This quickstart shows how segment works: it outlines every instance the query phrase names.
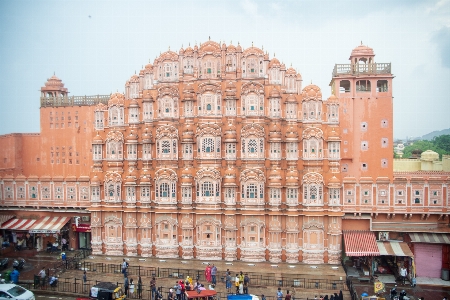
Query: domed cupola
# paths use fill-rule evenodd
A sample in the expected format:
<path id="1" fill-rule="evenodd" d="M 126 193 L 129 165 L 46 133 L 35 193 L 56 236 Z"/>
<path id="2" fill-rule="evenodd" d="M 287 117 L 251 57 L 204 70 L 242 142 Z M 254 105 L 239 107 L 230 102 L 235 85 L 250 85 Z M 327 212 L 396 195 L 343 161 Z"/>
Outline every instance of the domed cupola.
<path id="1" fill-rule="evenodd" d="M 371 64 L 369 63 L 374 63 L 374 58 L 375 54 L 372 48 L 362 44 L 362 41 L 361 44 L 352 50 L 349 60 L 350 60 L 352 64 L 357 64 L 360 62 L 366 63 Z"/>
<path id="2" fill-rule="evenodd" d="M 290 126 L 286 131 L 286 141 L 290 142 L 294 142 L 298 141 L 299 136 L 297 130 L 292 126 Z"/>
<path id="3" fill-rule="evenodd" d="M 41 96 L 44 97 L 65 97 L 69 93 L 67 88 L 65 88 L 63 83 L 61 79 L 60 79 L 54 75 L 52 77 L 47 80 L 44 87 L 41 87 Z"/>
<path id="4" fill-rule="evenodd" d="M 271 187 L 281 187 L 281 181 L 282 179 L 280 169 L 274 168 L 276 169 L 272 169 L 269 173 L 268 182 L 268 186 Z"/>
<path id="5" fill-rule="evenodd" d="M 140 184 L 151 185 L 151 176 L 148 170 L 149 169 L 146 169 L 142 170 L 140 178 Z"/>
<path id="6" fill-rule="evenodd" d="M 108 106 L 112 106 L 114 105 L 119 106 L 123 106 L 124 104 L 124 100 L 125 98 L 123 94 L 118 92 L 116 93 L 111 94 L 110 99 L 108 102 Z"/>
<path id="7" fill-rule="evenodd" d="M 338 128 L 332 127 L 331 128 L 328 132 L 328 139 L 326 140 L 331 141 L 340 141 L 340 137 L 339 135 Z"/>
<path id="8" fill-rule="evenodd" d="M 233 122 L 229 122 L 225 128 L 224 138 L 224 142 L 237 142 L 237 136 L 235 126 L 231 123 Z"/>
<path id="9" fill-rule="evenodd" d="M 191 168 L 188 166 L 186 166 L 186 167 L 182 169 L 181 176 L 181 185 L 184 186 L 191 186 L 193 183 L 192 168 Z"/>
<path id="10" fill-rule="evenodd" d="M 277 88 L 273 88 L 270 93 L 270 98 L 281 98 L 281 96 L 280 92 Z"/>
<path id="11" fill-rule="evenodd" d="M 97 131 L 97 135 L 93 138 L 93 142 L 91 143 L 96 144 L 102 144 L 104 143 L 102 138 Z"/>
<path id="12" fill-rule="evenodd" d="M 195 92 L 192 85 L 191 84 L 187 84 L 184 89 L 183 92 L 183 100 L 181 101 L 194 101 L 195 99 Z"/>
<path id="13" fill-rule="evenodd" d="M 192 129 L 191 128 L 190 124 L 186 124 L 184 127 L 182 134 L 181 141 L 183 143 L 194 143 L 194 133 Z"/>
<path id="14" fill-rule="evenodd" d="M 152 143 L 152 133 L 147 127 L 144 130 L 143 134 L 142 132 L 142 143 L 146 144 L 151 143 Z"/>
<path id="15" fill-rule="evenodd" d="M 302 90 L 302 95 L 303 101 L 308 100 L 320 100 L 322 99 L 322 95 L 321 91 L 319 87 L 313 84 L 311 84 L 307 86 Z"/>
<path id="16" fill-rule="evenodd" d="M 333 176 L 328 182 L 328 188 L 339 188 L 341 185 L 340 180 L 335 176 Z"/>
<path id="17" fill-rule="evenodd" d="M 298 172 L 295 168 L 291 168 L 287 171 L 286 176 L 286 185 L 290 187 L 295 187 L 299 185 L 298 176 Z"/>
<path id="18" fill-rule="evenodd" d="M 229 81 L 226 86 L 225 95 L 227 96 L 224 98 L 229 99 L 236 99 L 236 86 L 234 82 L 230 81 Z"/>
<path id="19" fill-rule="evenodd" d="M 131 130 L 129 135 L 126 138 L 127 143 L 137 143 L 138 141 L 138 135 L 133 132 L 133 130 Z"/>
<path id="20" fill-rule="evenodd" d="M 227 167 L 229 168 L 225 170 L 223 181 L 225 187 L 236 187 L 236 169 L 231 167 Z"/>
<path id="21" fill-rule="evenodd" d="M 271 59 L 269 63 L 269 68 L 278 67 L 282 66 L 281 65 L 279 60 L 278 59 L 274 57 L 274 58 Z"/>
<path id="22" fill-rule="evenodd" d="M 286 103 L 297 103 L 297 99 L 296 98 L 293 94 L 289 94 L 287 98 L 286 99 Z"/>
<path id="23" fill-rule="evenodd" d="M 270 129 L 269 134 L 269 141 L 272 142 L 280 142 L 281 140 L 281 131 L 279 127 L 278 127 L 276 123 L 273 123 Z"/>
<path id="24" fill-rule="evenodd" d="M 338 100 L 336 96 L 332 94 L 332 96 L 331 94 L 329 98 L 328 96 L 327 102 L 330 104 L 334 104 L 338 103 Z"/>

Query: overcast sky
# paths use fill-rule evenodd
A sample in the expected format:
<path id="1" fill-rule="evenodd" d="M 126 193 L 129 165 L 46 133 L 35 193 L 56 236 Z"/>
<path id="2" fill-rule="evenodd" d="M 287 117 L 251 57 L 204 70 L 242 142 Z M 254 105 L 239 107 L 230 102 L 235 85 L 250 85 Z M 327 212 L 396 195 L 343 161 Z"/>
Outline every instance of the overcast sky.
<path id="1" fill-rule="evenodd" d="M 393 85 L 394 101 L 394 137 L 421 136 L 432 131 L 450 128 L 450 0 L 431 1 L 355 0 L 350 1 L 334 0 L 292 0 L 268 1 L 246 0 L 234 1 L 218 0 L 194 1 L 187 0 L 173 1 L 115 1 L 111 0 L 41 1 L 2 0 L 0 4 L 0 98 L 0 134 L 23 132 L 39 132 L 39 90 L 53 73 L 63 80 L 71 95 L 92 95 L 123 91 L 125 82 L 144 65 L 169 48 L 176 51 L 182 46 L 198 44 L 207 40 L 223 41 L 246 48 L 252 45 L 262 47 L 288 66 L 292 66 L 302 74 L 304 86 L 312 82 L 321 88 L 325 100 L 330 94 L 329 81 L 335 63 L 347 63 L 351 50 L 362 42 L 375 50 L 375 62 L 391 62 L 395 77 Z"/>

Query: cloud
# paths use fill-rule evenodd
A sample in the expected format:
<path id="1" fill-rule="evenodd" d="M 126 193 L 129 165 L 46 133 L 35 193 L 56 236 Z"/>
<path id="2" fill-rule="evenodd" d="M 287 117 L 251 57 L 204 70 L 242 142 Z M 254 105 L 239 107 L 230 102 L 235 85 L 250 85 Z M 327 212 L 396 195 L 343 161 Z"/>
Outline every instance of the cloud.
<path id="1" fill-rule="evenodd" d="M 442 65 L 445 67 L 450 69 L 450 54 L 449 56 L 450 50 L 450 27 L 442 27 L 441 29 L 436 32 L 433 38 L 433 40 L 437 45 L 438 50 L 440 54 L 441 60 Z"/>

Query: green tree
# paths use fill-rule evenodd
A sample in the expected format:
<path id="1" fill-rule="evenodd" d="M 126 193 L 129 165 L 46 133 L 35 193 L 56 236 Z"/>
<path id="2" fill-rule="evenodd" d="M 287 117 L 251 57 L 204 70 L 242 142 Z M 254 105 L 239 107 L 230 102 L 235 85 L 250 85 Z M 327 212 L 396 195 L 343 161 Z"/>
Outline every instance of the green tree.
<path id="1" fill-rule="evenodd" d="M 441 149 L 445 151 L 445 153 L 450 153 L 450 135 L 442 135 L 440 136 L 434 137 L 432 141 L 436 146 L 436 147 Z"/>
<path id="2" fill-rule="evenodd" d="M 436 152 L 438 153 L 440 158 L 442 158 L 442 155 L 445 154 L 450 153 L 449 151 L 446 151 L 437 146 L 433 141 L 429 141 L 423 140 L 425 141 L 418 141 L 411 145 L 406 146 L 404 149 L 403 153 L 403 158 L 410 158 L 414 150 L 420 150 L 423 152 L 427 150 L 431 150 Z"/>

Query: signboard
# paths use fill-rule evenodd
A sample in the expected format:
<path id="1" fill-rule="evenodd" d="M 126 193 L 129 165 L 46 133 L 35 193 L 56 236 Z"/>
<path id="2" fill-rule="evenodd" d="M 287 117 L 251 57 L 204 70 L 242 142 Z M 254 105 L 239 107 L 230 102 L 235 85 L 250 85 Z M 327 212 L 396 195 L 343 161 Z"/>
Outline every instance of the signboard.
<path id="1" fill-rule="evenodd" d="M 72 224 L 72 230 L 75 232 L 91 232 L 91 226 L 92 225 L 88 224 L 79 223 L 78 226 L 76 224 Z"/>
<path id="2" fill-rule="evenodd" d="M 60 233 L 60 230 L 48 229 L 32 229 L 28 231 L 31 233 Z"/>

